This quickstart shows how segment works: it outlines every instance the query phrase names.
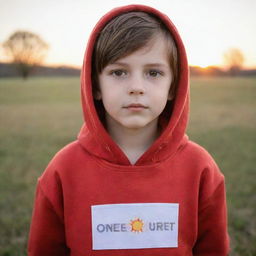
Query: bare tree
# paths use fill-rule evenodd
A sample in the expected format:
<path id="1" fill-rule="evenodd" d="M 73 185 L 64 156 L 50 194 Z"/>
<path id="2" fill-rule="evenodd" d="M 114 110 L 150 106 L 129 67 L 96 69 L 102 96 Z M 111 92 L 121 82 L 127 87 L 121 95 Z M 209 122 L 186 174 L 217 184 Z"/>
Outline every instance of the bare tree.
<path id="1" fill-rule="evenodd" d="M 33 33 L 26 31 L 17 31 L 11 35 L 8 40 L 4 42 L 3 46 L 7 54 L 11 57 L 13 62 L 20 73 L 25 80 L 34 68 L 37 65 L 41 64 L 45 56 L 48 49 L 48 45 L 37 35 Z"/>
<path id="2" fill-rule="evenodd" d="M 241 70 L 245 60 L 245 58 L 241 50 L 240 50 L 236 48 L 232 48 L 230 49 L 224 53 L 224 59 L 229 68 L 229 71 L 231 75 L 237 75 L 240 70 Z"/>

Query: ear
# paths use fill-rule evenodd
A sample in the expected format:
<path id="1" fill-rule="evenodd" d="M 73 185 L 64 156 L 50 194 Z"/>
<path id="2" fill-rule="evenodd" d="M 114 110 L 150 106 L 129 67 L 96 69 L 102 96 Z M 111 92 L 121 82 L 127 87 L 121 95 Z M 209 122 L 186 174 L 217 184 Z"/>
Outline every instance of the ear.
<path id="1" fill-rule="evenodd" d="M 101 93 L 99 89 L 98 89 L 94 92 L 93 97 L 95 100 L 101 100 L 102 98 L 102 97 Z"/>

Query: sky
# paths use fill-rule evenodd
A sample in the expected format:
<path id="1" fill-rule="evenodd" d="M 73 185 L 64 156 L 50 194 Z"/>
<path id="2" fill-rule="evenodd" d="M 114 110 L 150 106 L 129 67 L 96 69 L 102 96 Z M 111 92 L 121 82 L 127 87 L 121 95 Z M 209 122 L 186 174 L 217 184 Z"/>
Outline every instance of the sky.
<path id="1" fill-rule="evenodd" d="M 256 0 L 138 0 L 134 1 L 126 0 L 13 0 L 0 0 L 0 62 L 8 60 L 1 45 L 11 34 L 17 30 L 26 30 L 40 35 L 50 46 L 45 62 L 48 65 L 69 65 L 77 67 L 81 67 L 86 44 L 91 31 L 98 20 L 107 12 L 115 7 L 130 4 L 144 4 L 154 7 L 168 15 L 177 28 L 184 42 L 188 57 L 189 64 L 191 65 L 204 67 L 209 66 L 225 66 L 223 55 L 229 48 L 237 48 L 241 50 L 245 57 L 244 68 L 256 68 L 256 17 L 255 13 L 256 7 Z"/>

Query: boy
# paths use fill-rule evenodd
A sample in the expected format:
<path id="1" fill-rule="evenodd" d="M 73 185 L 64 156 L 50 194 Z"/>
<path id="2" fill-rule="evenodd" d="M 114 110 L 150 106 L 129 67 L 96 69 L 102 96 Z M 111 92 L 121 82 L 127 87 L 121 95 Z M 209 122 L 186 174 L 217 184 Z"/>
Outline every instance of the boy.
<path id="1" fill-rule="evenodd" d="M 131 5 L 112 10 L 101 19 L 93 31 L 87 46 L 81 78 L 83 111 L 86 123 L 81 130 L 77 140 L 64 148 L 55 156 L 39 179 L 29 241 L 29 255 L 102 255 L 153 256 L 176 255 L 210 255 L 223 256 L 228 254 L 228 243 L 224 178 L 209 154 L 198 145 L 188 140 L 185 131 L 188 115 L 188 66 L 184 47 L 177 31 L 169 19 L 157 10 L 146 6 Z"/>

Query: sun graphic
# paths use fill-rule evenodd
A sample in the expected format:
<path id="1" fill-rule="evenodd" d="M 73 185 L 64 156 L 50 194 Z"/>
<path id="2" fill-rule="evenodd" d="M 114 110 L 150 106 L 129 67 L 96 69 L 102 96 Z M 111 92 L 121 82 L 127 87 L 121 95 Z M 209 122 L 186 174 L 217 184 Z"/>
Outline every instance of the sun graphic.
<path id="1" fill-rule="evenodd" d="M 143 232 L 143 228 L 144 224 L 142 220 L 138 218 L 133 219 L 135 220 L 131 220 L 130 224 L 131 226 L 131 231 L 133 232 L 140 233 L 138 232 Z"/>

